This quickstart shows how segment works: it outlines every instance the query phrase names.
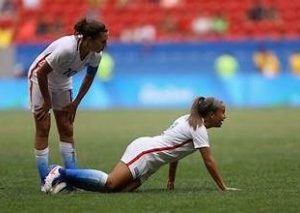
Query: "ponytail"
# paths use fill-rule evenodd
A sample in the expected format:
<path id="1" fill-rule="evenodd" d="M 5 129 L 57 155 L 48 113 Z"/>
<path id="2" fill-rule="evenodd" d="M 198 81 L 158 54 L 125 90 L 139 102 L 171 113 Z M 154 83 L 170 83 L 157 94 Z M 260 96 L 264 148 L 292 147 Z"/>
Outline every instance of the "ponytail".
<path id="1" fill-rule="evenodd" d="M 77 35 L 81 35 L 85 38 L 86 37 L 90 37 L 93 39 L 95 39 L 98 35 L 100 33 L 104 33 L 108 32 L 108 31 L 105 25 L 101 22 L 99 22 L 95 20 L 88 20 L 85 18 L 84 18 L 80 20 L 74 25 L 74 34 Z"/>
<path id="2" fill-rule="evenodd" d="M 188 122 L 191 127 L 195 130 L 196 130 L 197 126 L 201 126 L 203 123 L 202 117 L 200 113 L 199 114 L 200 103 L 201 105 L 203 101 L 204 103 L 205 98 L 203 97 L 197 97 L 193 102 L 193 103 L 190 110 L 190 115 L 188 119 Z"/>
<path id="3" fill-rule="evenodd" d="M 194 101 L 191 108 L 190 113 L 188 120 L 189 125 L 190 125 L 195 131 L 197 127 L 203 125 L 203 121 L 204 117 L 205 117 L 211 113 L 215 113 L 218 109 L 222 103 L 222 102 L 217 99 L 213 97 L 206 97 L 208 98 L 203 97 L 199 97 L 194 100 Z"/>

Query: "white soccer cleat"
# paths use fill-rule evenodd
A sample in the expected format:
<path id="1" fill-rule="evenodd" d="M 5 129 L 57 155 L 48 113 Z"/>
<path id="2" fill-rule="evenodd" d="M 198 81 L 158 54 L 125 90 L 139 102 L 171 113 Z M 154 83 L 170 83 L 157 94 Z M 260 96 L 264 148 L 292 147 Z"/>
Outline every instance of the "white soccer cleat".
<path id="1" fill-rule="evenodd" d="M 50 171 L 45 180 L 44 188 L 46 193 L 51 192 L 53 184 L 53 182 L 59 178 L 61 176 L 59 172 L 59 169 L 63 167 L 56 165 L 58 166 L 54 166 Z"/>
<path id="2" fill-rule="evenodd" d="M 62 181 L 63 182 L 59 182 L 53 186 L 52 187 L 50 191 L 51 194 L 57 194 L 67 190 L 68 188 L 68 186 L 66 182 Z"/>
<path id="3" fill-rule="evenodd" d="M 46 191 L 44 185 L 41 185 L 41 192 L 45 193 Z"/>

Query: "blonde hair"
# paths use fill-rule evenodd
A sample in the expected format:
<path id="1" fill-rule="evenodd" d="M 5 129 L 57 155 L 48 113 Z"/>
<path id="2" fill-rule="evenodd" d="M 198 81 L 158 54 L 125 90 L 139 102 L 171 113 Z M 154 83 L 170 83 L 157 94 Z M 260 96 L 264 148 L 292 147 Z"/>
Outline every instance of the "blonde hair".
<path id="1" fill-rule="evenodd" d="M 215 113 L 218 109 L 222 103 L 222 102 L 217 99 L 213 97 L 197 97 L 193 102 L 192 106 L 191 107 L 190 114 L 188 118 L 188 122 L 191 127 L 193 127 L 194 130 L 199 126 L 203 125 L 203 121 L 204 117 L 205 117 L 211 113 Z"/>

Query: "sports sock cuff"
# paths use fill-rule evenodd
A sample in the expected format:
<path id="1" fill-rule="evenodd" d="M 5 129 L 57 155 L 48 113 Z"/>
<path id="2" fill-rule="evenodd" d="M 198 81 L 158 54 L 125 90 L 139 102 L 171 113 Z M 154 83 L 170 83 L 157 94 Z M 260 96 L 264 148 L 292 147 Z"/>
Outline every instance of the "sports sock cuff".
<path id="1" fill-rule="evenodd" d="M 35 155 L 40 156 L 45 155 L 49 153 L 49 147 L 44 148 L 46 149 L 40 150 L 34 149 L 34 151 Z"/>
<path id="2" fill-rule="evenodd" d="M 59 146 L 60 152 L 62 156 L 64 162 L 65 168 L 76 168 L 76 152 L 73 144 L 72 143 L 68 143 L 60 141 Z"/>
<path id="3" fill-rule="evenodd" d="M 101 175 L 103 175 L 102 178 L 102 180 L 100 180 L 103 184 L 104 186 L 106 183 L 108 178 L 108 174 L 104 173 Z"/>
<path id="4" fill-rule="evenodd" d="M 63 152 L 74 152 L 75 148 L 74 149 L 74 144 L 70 143 L 68 143 L 60 141 L 59 146 L 60 150 Z"/>

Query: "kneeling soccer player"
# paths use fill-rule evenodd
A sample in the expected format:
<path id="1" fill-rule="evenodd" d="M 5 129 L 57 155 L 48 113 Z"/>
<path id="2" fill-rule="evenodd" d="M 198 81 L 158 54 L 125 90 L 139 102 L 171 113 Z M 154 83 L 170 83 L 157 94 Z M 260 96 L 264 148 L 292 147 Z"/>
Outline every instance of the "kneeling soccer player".
<path id="1" fill-rule="evenodd" d="M 107 192 L 128 192 L 136 190 L 140 185 L 163 165 L 169 163 L 169 174 L 167 186 L 168 189 L 174 189 L 176 170 L 179 160 L 192 153 L 198 150 L 201 154 L 205 165 L 211 176 L 221 191 L 232 190 L 237 190 L 239 189 L 227 187 L 218 171 L 216 163 L 211 154 L 207 130 L 209 128 L 216 127 L 220 127 L 225 118 L 225 107 L 222 101 L 212 97 L 199 97 L 194 100 L 191 109 L 190 114 L 184 115 L 175 120 L 173 124 L 159 136 L 138 138 L 129 144 L 120 160 L 110 174 L 99 170 L 87 169 L 65 169 L 59 166 L 55 166 L 50 172 L 46 179 L 45 187 L 47 192 L 53 191 L 54 182 L 59 179 L 75 187 L 90 191 Z"/>

